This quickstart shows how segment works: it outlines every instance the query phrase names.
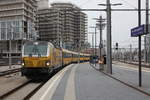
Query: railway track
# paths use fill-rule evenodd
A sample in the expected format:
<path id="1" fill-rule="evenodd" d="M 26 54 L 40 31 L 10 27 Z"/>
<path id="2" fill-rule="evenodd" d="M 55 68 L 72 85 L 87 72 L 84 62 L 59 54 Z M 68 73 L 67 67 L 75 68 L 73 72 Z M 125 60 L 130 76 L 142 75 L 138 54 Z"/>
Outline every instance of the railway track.
<path id="1" fill-rule="evenodd" d="M 44 82 L 42 83 L 38 86 L 32 91 L 28 94 L 27 94 L 26 98 L 25 96 L 23 100 L 29 100 L 41 87 L 46 83 Z"/>
<path id="2" fill-rule="evenodd" d="M 13 89 L 9 91 L 7 93 L 5 93 L 4 94 L 0 96 L 0 100 L 5 100 L 6 99 L 7 100 L 8 99 L 9 100 L 9 98 L 11 98 L 11 100 L 16 100 L 13 97 L 16 97 L 17 98 L 17 96 L 23 100 L 29 100 L 30 97 L 32 97 L 45 84 L 45 82 L 42 82 L 37 84 L 37 83 L 35 87 L 33 87 L 33 89 L 31 89 L 29 92 L 25 93 L 24 95 L 21 94 L 20 90 L 25 91 L 25 90 L 27 86 L 31 85 L 32 84 L 32 81 L 30 80 Z M 17 96 L 15 94 L 18 94 Z M 13 96 L 14 94 L 15 96 Z M 20 95 L 21 97 L 19 97 Z"/>
<path id="3" fill-rule="evenodd" d="M 27 85 L 32 81 L 30 80 L 26 82 L 11 90 L 6 93 L 4 93 L 4 94 L 0 96 L 0 100 L 2 100 L 12 94 L 17 91 L 23 87 Z"/>
<path id="4" fill-rule="evenodd" d="M 16 73 L 21 71 L 21 68 L 17 68 L 17 69 L 8 70 L 6 71 L 0 72 L 0 77 L 3 76 L 11 74 Z"/>
<path id="5" fill-rule="evenodd" d="M 129 64 L 138 66 L 140 64 L 136 63 L 130 62 L 118 61 L 119 62 Z M 150 68 L 150 65 L 142 64 L 141 63 L 142 67 L 149 68 Z"/>
<path id="6" fill-rule="evenodd" d="M 39 82 L 37 83 L 36 81 L 32 80 L 30 80 L 20 85 L 15 88 L 14 88 L 6 93 L 5 93 L 1 95 L 0 96 L 0 100 L 28 100 L 43 86 L 50 78 L 51 80 L 51 76 L 52 77 L 63 68 L 65 67 L 63 67 L 57 70 L 48 77 L 46 77 L 42 80 L 43 81 L 39 83 Z"/>

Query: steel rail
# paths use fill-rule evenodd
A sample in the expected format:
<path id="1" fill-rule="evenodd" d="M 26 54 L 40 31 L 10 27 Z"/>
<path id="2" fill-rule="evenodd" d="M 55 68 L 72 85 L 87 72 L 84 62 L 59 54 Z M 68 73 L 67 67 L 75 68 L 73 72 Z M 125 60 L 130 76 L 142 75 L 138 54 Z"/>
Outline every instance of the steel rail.
<path id="1" fill-rule="evenodd" d="M 124 61 L 126 62 L 122 61 L 117 61 L 119 62 L 132 65 L 138 66 L 138 62 L 136 65 L 136 63 L 128 62 Z M 142 64 L 142 67 L 149 68 L 150 68 L 150 66 L 148 65 Z"/>
<path id="2" fill-rule="evenodd" d="M 17 68 L 17 69 L 8 70 L 6 71 L 0 72 L 0 77 L 3 76 L 11 74 L 16 73 L 21 71 L 21 68 Z"/>
<path id="3" fill-rule="evenodd" d="M 42 83 L 38 86 L 25 97 L 24 98 L 23 100 L 29 100 L 41 87 L 47 82 L 44 82 Z"/>
<path id="4" fill-rule="evenodd" d="M 10 95 L 16 92 L 27 85 L 32 81 L 30 80 L 28 80 L 28 81 L 22 84 L 15 88 L 11 90 L 6 93 L 4 93 L 4 94 L 0 96 L 0 100 L 1 100 L 8 97 Z"/>

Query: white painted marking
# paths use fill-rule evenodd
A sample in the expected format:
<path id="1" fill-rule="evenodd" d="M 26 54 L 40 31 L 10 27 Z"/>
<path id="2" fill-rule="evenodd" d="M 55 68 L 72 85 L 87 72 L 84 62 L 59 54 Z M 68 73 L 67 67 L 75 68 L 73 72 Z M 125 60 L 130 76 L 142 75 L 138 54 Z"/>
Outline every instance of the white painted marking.
<path id="1" fill-rule="evenodd" d="M 54 93 L 55 93 L 56 89 L 60 82 L 60 81 L 64 75 L 65 73 L 72 65 L 71 65 L 67 67 L 62 70 L 53 77 L 39 90 L 30 100 L 51 100 Z"/>
<path id="2" fill-rule="evenodd" d="M 64 100 L 76 100 L 75 87 L 75 71 L 78 65 L 77 65 L 73 67 L 71 71 L 70 75 L 68 79 L 67 84 L 65 91 Z"/>
<path id="3" fill-rule="evenodd" d="M 61 76 L 58 76 L 58 78 L 57 76 L 49 86 L 48 89 L 46 89 L 45 93 L 41 96 L 40 100 L 44 100 L 48 97 L 46 97 L 49 93 L 52 88 L 53 88 L 54 91 L 56 90 L 56 86 L 57 88 L 59 81 L 60 83 Z M 52 97 L 54 92 L 53 92 L 51 92 L 49 96 L 49 100 L 51 100 Z M 55 84 L 55 88 L 54 86 Z"/>
<path id="4" fill-rule="evenodd" d="M 136 68 L 131 68 L 123 66 L 113 66 L 115 67 L 124 68 L 122 69 L 130 70 L 134 70 L 138 71 L 138 69 Z M 147 72 L 149 72 L 150 74 L 150 71 L 142 69 L 142 71 Z"/>

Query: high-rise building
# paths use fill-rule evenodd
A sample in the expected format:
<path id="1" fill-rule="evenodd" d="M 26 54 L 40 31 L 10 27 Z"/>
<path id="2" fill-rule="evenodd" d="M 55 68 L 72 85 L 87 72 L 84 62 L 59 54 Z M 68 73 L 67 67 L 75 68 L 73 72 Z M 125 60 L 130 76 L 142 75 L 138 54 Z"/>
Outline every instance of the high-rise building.
<path id="1" fill-rule="evenodd" d="M 37 1 L 35 0 L 0 0 L 0 40 L 1 52 L 8 52 L 9 50 L 9 44 L 8 40 L 12 39 L 11 40 L 12 44 L 12 52 L 17 52 L 21 50 L 22 41 L 31 40 L 35 39 L 36 37 L 37 36 L 35 27 L 37 6 Z"/>
<path id="2" fill-rule="evenodd" d="M 38 2 L 38 9 L 44 9 L 49 8 L 49 0 L 37 0 Z"/>
<path id="3" fill-rule="evenodd" d="M 61 45 L 61 44 L 68 49 L 74 49 L 78 47 L 80 42 L 81 44 L 82 48 L 84 44 L 87 37 L 87 15 L 84 13 L 80 11 L 80 8 L 70 3 L 53 3 L 50 8 L 43 9 L 39 9 L 38 11 L 39 29 L 39 36 L 41 40 L 51 41 L 53 44 L 57 45 Z"/>

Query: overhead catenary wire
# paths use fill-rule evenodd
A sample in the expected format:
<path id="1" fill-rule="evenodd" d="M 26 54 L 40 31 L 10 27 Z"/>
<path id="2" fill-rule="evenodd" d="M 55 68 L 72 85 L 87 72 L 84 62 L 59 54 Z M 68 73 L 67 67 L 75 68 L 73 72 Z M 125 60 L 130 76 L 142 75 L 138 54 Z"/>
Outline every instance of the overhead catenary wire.
<path id="1" fill-rule="evenodd" d="M 80 4 L 79 6 L 85 5 L 85 4 L 89 2 L 91 0 L 86 0 L 86 1 Z"/>
<path id="2" fill-rule="evenodd" d="M 127 1 L 125 0 L 119 0 L 124 2 L 135 9 L 139 9 Z"/>

